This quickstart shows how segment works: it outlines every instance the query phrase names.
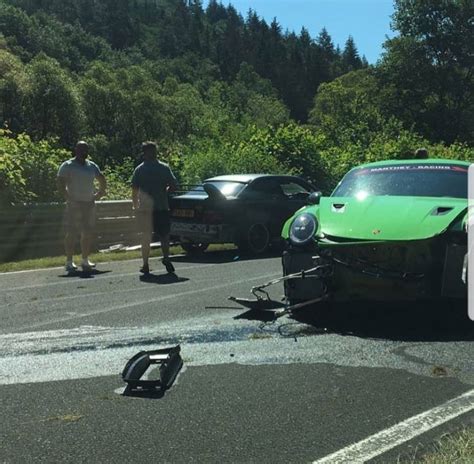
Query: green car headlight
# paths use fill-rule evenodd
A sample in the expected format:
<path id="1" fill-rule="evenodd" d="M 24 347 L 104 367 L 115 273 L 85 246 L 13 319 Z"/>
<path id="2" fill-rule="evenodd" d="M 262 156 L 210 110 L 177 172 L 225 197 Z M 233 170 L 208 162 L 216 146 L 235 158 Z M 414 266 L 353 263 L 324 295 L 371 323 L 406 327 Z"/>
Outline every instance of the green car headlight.
<path id="1" fill-rule="evenodd" d="M 304 245 L 308 243 L 313 237 L 317 229 L 317 222 L 316 218 L 312 214 L 304 213 L 297 216 L 291 225 L 289 233 L 289 237 L 291 242 L 296 245 Z"/>

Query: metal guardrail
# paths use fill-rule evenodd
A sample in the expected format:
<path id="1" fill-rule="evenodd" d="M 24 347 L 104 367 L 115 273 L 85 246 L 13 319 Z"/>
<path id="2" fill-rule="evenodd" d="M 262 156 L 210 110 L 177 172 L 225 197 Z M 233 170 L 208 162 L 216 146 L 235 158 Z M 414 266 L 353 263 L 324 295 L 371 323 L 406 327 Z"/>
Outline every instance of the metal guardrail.
<path id="1" fill-rule="evenodd" d="M 0 210 L 0 263 L 22 258 L 53 256 L 63 253 L 64 225 L 64 204 L 58 203 L 33 203 L 29 204 L 17 204 Z M 139 243 L 139 236 L 135 224 L 131 200 L 121 200 L 119 201 L 100 201 L 96 203 L 97 221 L 95 249 L 102 249 L 114 244 L 132 245 Z"/>

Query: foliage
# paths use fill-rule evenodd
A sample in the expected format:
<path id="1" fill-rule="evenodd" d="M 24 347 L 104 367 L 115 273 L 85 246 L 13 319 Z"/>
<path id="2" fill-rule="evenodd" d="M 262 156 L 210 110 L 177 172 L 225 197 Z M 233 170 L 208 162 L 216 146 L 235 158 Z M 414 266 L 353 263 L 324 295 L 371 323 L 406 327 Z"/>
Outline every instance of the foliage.
<path id="1" fill-rule="evenodd" d="M 49 142 L 45 140 L 35 143 L 27 134 L 22 134 L 15 137 L 10 131 L 3 129 L 0 133 L 0 184 L 2 188 L 0 192 L 0 201 L 5 204 L 28 201 L 55 201 L 59 199 L 56 187 L 56 181 L 57 171 L 61 162 L 70 157 L 68 152 L 57 147 L 54 141 Z"/>
<path id="2" fill-rule="evenodd" d="M 204 143 L 192 154 L 188 154 L 184 160 L 181 174 L 182 184 L 194 184 L 199 183 L 205 179 L 214 176 L 232 173 L 257 173 L 261 172 L 270 173 L 281 173 L 285 172 L 285 168 L 273 156 L 267 156 L 260 152 L 252 150 L 251 147 L 243 142 L 238 145 L 229 143 L 217 144 L 210 142 Z"/>
<path id="3" fill-rule="evenodd" d="M 28 128 L 30 133 L 40 139 L 59 136 L 62 143 L 67 146 L 72 144 L 77 140 L 81 125 L 81 117 L 78 96 L 73 82 L 68 73 L 64 71 L 56 61 L 41 54 L 36 57 L 26 68 L 27 77 L 29 81 L 28 89 L 26 95 L 26 112 L 28 120 Z"/>
<path id="4" fill-rule="evenodd" d="M 381 97 L 377 81 L 370 70 L 361 70 L 346 74 L 330 83 L 321 85 L 314 101 L 314 105 L 310 114 L 309 123 L 318 128 L 334 143 L 343 143 L 347 140 L 357 141 L 366 145 L 372 136 L 380 132 L 385 132 L 396 123 L 386 118 L 381 110 Z"/>
<path id="5" fill-rule="evenodd" d="M 165 58 L 173 60 L 191 54 L 200 60 L 207 59 L 216 65 L 220 75 L 226 82 L 233 82 L 245 61 L 262 77 L 271 81 L 293 116 L 301 120 L 305 120 L 313 96 L 319 84 L 332 79 L 346 70 L 362 68 L 365 64 L 358 58 L 356 46 L 350 38 L 351 46 L 347 51 L 344 65 L 342 55 L 333 48 L 329 34 L 325 31 L 323 41 L 313 40 L 304 28 L 299 35 L 283 32 L 275 19 L 270 26 L 254 12 L 250 12 L 246 19 L 242 18 L 232 5 L 225 6 L 215 0 L 211 0 L 204 11 L 201 1 L 167 0 L 159 1 L 133 0 L 55 0 L 45 2 L 30 0 L 0 0 L 5 11 L 5 24 L 3 28 L 0 13 L 0 32 L 4 33 L 10 45 L 15 45 L 27 59 L 42 51 L 56 59 L 63 65 L 76 71 L 83 71 L 87 63 L 98 59 L 116 62 L 129 55 L 130 60 L 147 59 L 154 61 Z"/>
<path id="6" fill-rule="evenodd" d="M 136 164 L 132 158 L 125 158 L 120 164 L 113 166 L 108 166 L 102 171 L 107 181 L 107 195 L 105 200 L 118 200 L 131 198 L 131 177 Z"/>
<path id="7" fill-rule="evenodd" d="M 405 123 L 406 127 L 414 126 L 416 130 L 431 139 L 451 143 L 456 140 L 470 142 L 474 140 L 474 10 L 474 3 L 470 0 L 396 0 L 393 26 L 400 34 L 385 43 L 386 53 L 377 71 L 380 84 L 390 90 L 386 95 L 388 111 Z"/>
<path id="8" fill-rule="evenodd" d="M 310 179 L 321 189 L 328 193 L 346 171 L 358 163 L 383 159 L 412 157 L 415 149 L 425 145 L 433 157 L 473 160 L 474 131 L 474 6 L 471 0 L 396 0 L 393 25 L 398 35 L 386 41 L 384 57 L 370 68 L 350 36 L 341 52 L 324 28 L 314 40 L 304 27 L 299 33 L 283 31 L 276 19 L 268 24 L 251 10 L 244 19 L 233 6 L 210 0 L 204 10 L 201 0 L 0 0 L 0 125 L 9 128 L 0 132 L 0 165 L 1 199 L 5 202 L 55 199 L 55 178 L 58 165 L 68 154 L 57 146 L 71 148 L 79 138 L 89 141 L 92 157 L 103 168 L 109 181 L 109 198 L 129 197 L 129 177 L 139 156 L 142 141 L 157 140 L 162 158 L 170 164 L 182 182 L 194 183 L 211 176 L 225 173 L 252 172 L 295 173 Z"/>
<path id="9" fill-rule="evenodd" d="M 240 142 L 219 144 L 213 143 L 204 144 L 195 152 L 190 154 L 184 159 L 183 178 L 187 183 L 193 183 L 201 181 L 207 177 L 228 173 L 288 173 L 302 176 L 312 180 L 315 184 L 320 184 L 324 181 L 324 177 L 319 157 L 320 138 L 312 134 L 310 130 L 294 124 L 286 124 L 276 128 L 272 127 L 260 128 L 254 126 Z"/>

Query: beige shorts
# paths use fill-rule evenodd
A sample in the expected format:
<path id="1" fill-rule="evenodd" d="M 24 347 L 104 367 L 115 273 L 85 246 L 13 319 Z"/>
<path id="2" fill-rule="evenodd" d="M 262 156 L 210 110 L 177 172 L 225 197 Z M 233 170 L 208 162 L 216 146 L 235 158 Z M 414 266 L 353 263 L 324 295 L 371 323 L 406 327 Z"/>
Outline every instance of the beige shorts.
<path id="1" fill-rule="evenodd" d="M 83 202 L 69 201 L 66 206 L 65 219 L 65 230 L 69 233 L 90 233 L 95 230 L 96 222 L 96 210 L 94 201 L 88 202 Z"/>

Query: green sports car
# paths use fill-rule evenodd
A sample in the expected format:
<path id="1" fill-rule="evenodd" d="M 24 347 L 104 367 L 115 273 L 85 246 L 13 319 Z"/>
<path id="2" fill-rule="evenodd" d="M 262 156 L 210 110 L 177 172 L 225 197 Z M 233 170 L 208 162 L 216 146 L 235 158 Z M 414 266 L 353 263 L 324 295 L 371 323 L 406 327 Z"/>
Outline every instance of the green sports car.
<path id="1" fill-rule="evenodd" d="M 285 223 L 282 234 L 288 245 L 283 257 L 285 294 L 289 305 L 303 305 L 329 299 L 336 301 L 367 300 L 390 301 L 410 301 L 422 299 L 455 298 L 467 298 L 465 275 L 467 264 L 467 217 L 468 163 L 454 160 L 428 159 L 424 160 L 394 160 L 361 165 L 348 172 L 337 186 L 330 197 L 312 194 L 311 204 L 299 210 Z"/>

